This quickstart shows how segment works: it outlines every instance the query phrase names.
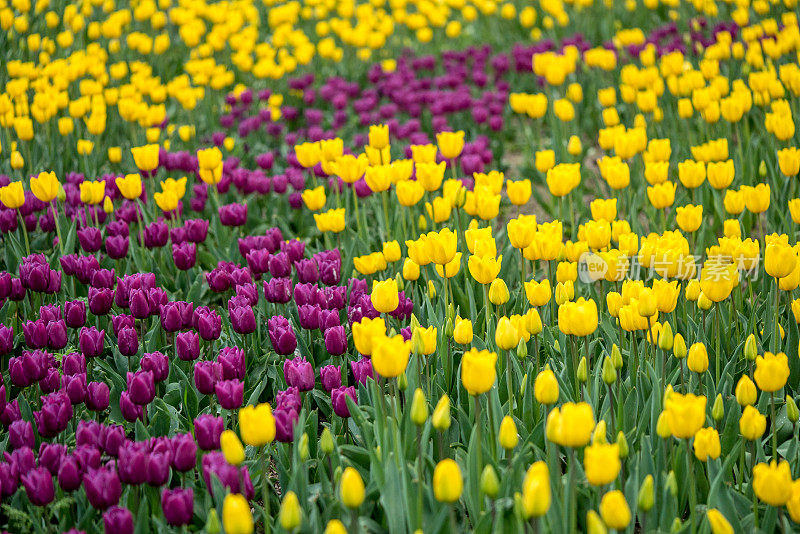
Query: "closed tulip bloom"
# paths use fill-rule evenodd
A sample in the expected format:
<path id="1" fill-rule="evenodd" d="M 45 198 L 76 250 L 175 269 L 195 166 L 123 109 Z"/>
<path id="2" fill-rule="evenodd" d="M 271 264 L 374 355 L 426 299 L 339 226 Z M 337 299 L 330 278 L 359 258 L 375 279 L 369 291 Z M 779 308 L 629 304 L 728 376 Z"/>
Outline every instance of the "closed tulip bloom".
<path id="1" fill-rule="evenodd" d="M 749 376 L 745 374 L 739 380 L 735 388 L 735 395 L 737 402 L 741 406 L 747 406 L 752 405 L 756 402 L 757 396 L 757 390 L 755 385 L 749 377 Z"/>
<path id="2" fill-rule="evenodd" d="M 252 534 L 254 529 L 253 519 L 249 504 L 246 498 L 242 495 L 238 493 L 228 493 L 223 502 L 222 522 L 226 534 Z"/>
<path id="3" fill-rule="evenodd" d="M 165 488 L 162 492 L 161 500 L 162 508 L 167 523 L 172 526 L 177 526 L 188 525 L 192 520 L 194 504 L 194 494 L 191 488 L 184 489 L 180 488 L 176 488 L 171 490 Z"/>
<path id="4" fill-rule="evenodd" d="M 687 365 L 690 370 L 696 373 L 701 374 L 705 372 L 708 369 L 709 363 L 706 347 L 703 343 L 698 342 L 693 344 L 689 349 L 687 360 Z"/>
<path id="5" fill-rule="evenodd" d="M 748 211 L 756 214 L 765 212 L 769 208 L 770 202 L 770 184 L 761 183 L 754 187 L 744 186 L 741 188 L 744 192 L 745 205 Z"/>
<path id="6" fill-rule="evenodd" d="M 321 185 L 315 188 L 303 191 L 302 196 L 303 201 L 308 209 L 312 211 L 317 211 L 323 208 L 326 202 L 326 197 L 323 185 Z"/>
<path id="7" fill-rule="evenodd" d="M 773 459 L 770 464 L 760 463 L 753 467 L 753 486 L 756 496 L 762 501 L 772 506 L 779 507 L 784 505 L 788 502 L 792 495 L 792 478 L 789 463 L 783 459 L 779 464 Z"/>
<path id="8" fill-rule="evenodd" d="M 581 298 L 574 302 L 566 302 L 559 306 L 558 314 L 559 322 L 559 329 L 565 334 L 583 337 L 590 335 L 597 329 L 598 323 L 598 313 L 596 304 L 594 300 Z"/>
<path id="9" fill-rule="evenodd" d="M 558 408 L 554 409 L 548 419 L 546 432 L 556 444 L 566 447 L 579 448 L 585 446 L 589 441 L 595 426 L 595 422 L 591 407 L 585 402 L 576 403 L 568 402 Z"/>
<path id="10" fill-rule="evenodd" d="M 389 127 L 386 125 L 370 125 L 368 136 L 369 145 L 379 150 L 389 146 Z"/>
<path id="11" fill-rule="evenodd" d="M 587 479 L 591 485 L 597 486 L 601 486 L 612 483 L 617 477 L 621 468 L 619 449 L 619 444 L 611 444 L 595 443 L 584 448 L 584 467 Z"/>
<path id="12" fill-rule="evenodd" d="M 778 164 L 782 174 L 788 177 L 797 175 L 800 171 L 800 150 L 796 147 L 789 147 L 777 151 Z"/>
<path id="13" fill-rule="evenodd" d="M 717 430 L 711 427 L 701 428 L 695 435 L 693 443 L 694 454 L 699 461 L 705 462 L 709 459 L 717 459 L 721 453 L 721 448 L 719 436 Z"/>
<path id="14" fill-rule="evenodd" d="M 115 183 L 122 196 L 129 200 L 134 200 L 140 197 L 143 191 L 141 178 L 139 174 L 129 174 L 117 179 Z"/>
<path id="15" fill-rule="evenodd" d="M 373 340 L 372 363 L 375 371 L 380 375 L 387 378 L 392 378 L 400 376 L 405 370 L 408 364 L 411 346 L 410 342 L 404 340 L 401 334 L 391 337 L 386 337 L 385 335 Z"/>
<path id="16" fill-rule="evenodd" d="M 362 355 L 369 356 L 372 354 L 374 341 L 377 338 L 385 337 L 386 333 L 386 327 L 384 319 L 380 317 L 372 319 L 365 317 L 359 322 L 352 323 L 352 330 L 354 343 L 357 351 Z"/>
<path id="17" fill-rule="evenodd" d="M 532 186 L 530 180 L 522 180 L 514 181 L 510 180 L 506 182 L 506 190 L 510 201 L 515 205 L 520 206 L 526 204 L 530 199 L 532 192 Z"/>
<path id="18" fill-rule="evenodd" d="M 510 350 L 516 347 L 521 337 L 515 326 L 508 317 L 502 317 L 498 322 L 495 334 L 495 341 L 498 347 L 503 350 Z"/>
<path id="19" fill-rule="evenodd" d="M 459 131 L 455 132 L 442 132 L 437 134 L 436 137 L 439 150 L 443 157 L 448 160 L 451 160 L 458 157 L 461 153 L 464 147 L 464 131 Z"/>
<path id="20" fill-rule="evenodd" d="M 491 284 L 500 272 L 502 261 L 502 255 L 496 258 L 491 256 L 487 257 L 482 257 L 474 254 L 469 257 L 468 264 L 469 272 L 476 282 L 485 285 Z"/>
<path id="21" fill-rule="evenodd" d="M 738 281 L 738 272 L 734 264 L 721 263 L 718 261 L 707 261 L 701 270 L 700 283 L 702 294 L 713 302 L 720 302 L 724 300 L 728 297 Z"/>
<path id="22" fill-rule="evenodd" d="M 766 416 L 760 413 L 757 409 L 749 405 L 745 407 L 739 422 L 740 433 L 744 439 L 752 441 L 759 439 L 764 433 L 766 429 Z"/>
<path id="23" fill-rule="evenodd" d="M 448 458 L 439 462 L 434 469 L 433 480 L 434 497 L 440 502 L 449 503 L 453 503 L 459 500 L 463 490 L 463 478 L 459 465 L 453 460 Z"/>
<path id="24" fill-rule="evenodd" d="M 630 509 L 623 493 L 618 490 L 614 490 L 603 495 L 599 507 L 601 516 L 605 524 L 609 527 L 618 530 L 624 530 L 630 522 L 631 518 L 631 514 Z"/>
<path id="25" fill-rule="evenodd" d="M 797 255 L 792 247 L 786 243 L 772 242 L 766 246 L 764 262 L 766 272 L 771 276 L 777 278 L 783 278 L 789 276 L 795 268 L 798 261 Z"/>
<path id="26" fill-rule="evenodd" d="M 669 207 L 674 203 L 676 183 L 667 181 L 662 183 L 647 187 L 647 196 L 654 208 L 659 209 L 663 209 Z"/>
<path id="27" fill-rule="evenodd" d="M 425 193 L 425 190 L 419 182 L 410 180 L 407 180 L 397 183 L 395 192 L 399 203 L 403 206 L 408 207 L 416 205 L 421 200 Z"/>
<path id="28" fill-rule="evenodd" d="M 705 414 L 707 399 L 703 396 L 696 396 L 690 393 L 684 395 L 672 392 L 667 398 L 665 402 L 665 407 L 666 419 L 673 436 L 679 439 L 687 439 L 693 437 L 703 425 L 705 421 Z"/>
<path id="29" fill-rule="evenodd" d="M 551 369 L 547 368 L 539 373 L 536 378 L 534 384 L 534 395 L 536 399 L 540 404 L 549 405 L 555 404 L 558 400 L 559 394 L 559 388 L 557 379 L 554 373 Z"/>
<path id="30" fill-rule="evenodd" d="M 548 303 L 552 295 L 552 291 L 549 279 L 545 279 L 540 282 L 533 280 L 524 283 L 524 287 L 527 299 L 532 306 L 543 306 Z"/>
<path id="31" fill-rule="evenodd" d="M 486 350 L 478 350 L 473 348 L 463 354 L 461 365 L 461 376 L 462 384 L 470 395 L 478 395 L 489 391 L 495 382 L 497 354 Z"/>
<path id="32" fill-rule="evenodd" d="M 415 164 L 416 176 L 417 180 L 422 187 L 428 192 L 436 191 L 441 188 L 447 163 L 443 162 L 438 163 L 432 162 L 418 163 Z"/>
<path id="33" fill-rule="evenodd" d="M 555 165 L 555 152 L 552 150 L 540 150 L 535 153 L 534 158 L 534 164 L 537 170 L 541 173 L 545 173 Z"/>
<path id="34" fill-rule="evenodd" d="M 0 188 L 0 201 L 7 209 L 19 209 L 25 204 L 25 196 L 22 182 L 11 182 L 11 183 Z"/>
<path id="35" fill-rule="evenodd" d="M 501 446 L 505 449 L 510 451 L 516 447 L 519 442 L 519 437 L 516 426 L 513 419 L 509 416 L 505 416 L 501 422 L 499 430 L 499 441 Z"/>
<path id="36" fill-rule="evenodd" d="M 455 322 L 453 333 L 453 338 L 455 342 L 464 345 L 470 344 L 474 338 L 472 322 L 468 319 L 464 319 L 458 316 L 457 315 Z"/>
<path id="37" fill-rule="evenodd" d="M 730 186 L 734 178 L 735 170 L 733 160 L 729 159 L 725 161 L 715 162 L 709 162 L 707 168 L 707 177 L 710 184 L 717 190 L 723 190 Z"/>
<path id="38" fill-rule="evenodd" d="M 261 403 L 257 405 L 249 405 L 239 410 L 239 423 L 240 433 L 245 444 L 252 446 L 259 447 L 269 444 L 274 440 L 276 430 L 274 417 L 270 405 L 266 403 Z"/>
<path id="39" fill-rule="evenodd" d="M 792 485 L 792 494 L 790 499 L 786 505 L 792 520 L 796 523 L 800 522 L 800 480 L 795 480 Z M 719 534 L 715 532 L 712 534 Z M 732 530 L 729 532 L 732 534 Z"/>
<path id="40" fill-rule="evenodd" d="M 553 196 L 562 197 L 568 194 L 579 185 L 581 180 L 580 169 L 580 163 L 574 163 L 570 164 L 562 163 L 553 167 L 547 171 L 546 180 L 550 192 Z"/>
<path id="41" fill-rule="evenodd" d="M 231 430 L 225 430 L 220 437 L 220 443 L 222 451 L 225 456 L 226 461 L 232 465 L 238 466 L 244 461 L 245 455 L 244 449 L 241 442 L 236 434 Z"/>
<path id="42" fill-rule="evenodd" d="M 552 498 L 549 473 L 547 465 L 544 461 L 538 461 L 531 465 L 528 469 L 524 478 L 522 488 L 522 500 L 524 513 L 527 518 L 541 517 L 546 514 L 550 506 Z"/>
<path id="43" fill-rule="evenodd" d="M 57 196 L 59 192 L 60 184 L 54 172 L 50 171 L 51 172 L 40 172 L 37 176 L 30 179 L 30 183 L 31 191 L 37 199 L 43 202 L 48 203 L 54 200 Z"/>
<path id="44" fill-rule="evenodd" d="M 505 304 L 510 299 L 508 288 L 504 280 L 500 278 L 496 278 L 490 285 L 489 294 L 489 298 L 491 303 L 497 306 Z"/>
<path id="45" fill-rule="evenodd" d="M 347 467 L 342 474 L 340 482 L 339 494 L 343 505 L 348 508 L 355 509 L 359 507 L 363 503 L 365 496 L 365 488 L 363 480 L 358 471 L 352 467 Z"/>
<path id="46" fill-rule="evenodd" d="M 375 309 L 380 313 L 390 313 L 396 310 L 399 304 L 399 296 L 397 283 L 395 279 L 391 278 L 380 282 L 374 280 L 371 296 L 371 302 Z"/>
<path id="47" fill-rule="evenodd" d="M 297 528 L 302 524 L 302 512 L 297 495 L 292 491 L 286 492 L 286 494 L 281 504 L 279 512 L 279 521 L 281 526 L 288 531 L 292 531 Z"/>
<path id="48" fill-rule="evenodd" d="M 734 534 L 734 530 L 732 526 L 719 510 L 712 508 L 707 511 L 707 517 L 711 530 L 712 534 Z"/>
<path id="49" fill-rule="evenodd" d="M 691 233 L 699 229 L 702 222 L 702 216 L 703 208 L 702 204 L 698 205 L 689 205 L 676 208 L 676 220 L 682 231 Z"/>
<path id="50" fill-rule="evenodd" d="M 783 353 L 774 354 L 767 351 L 763 357 L 759 355 L 756 359 L 756 368 L 754 374 L 754 379 L 760 390 L 767 392 L 774 392 L 783 388 L 790 374 L 787 355 Z"/>
<path id="51" fill-rule="evenodd" d="M 691 189 L 699 187 L 706 180 L 706 172 L 705 163 L 701 161 L 686 160 L 678 164 L 679 178 L 684 187 Z"/>
<path id="52" fill-rule="evenodd" d="M 159 157 L 159 145 L 155 144 L 150 144 L 142 146 L 130 148 L 133 156 L 135 164 L 140 171 L 145 172 L 152 172 L 158 167 Z"/>
<path id="53" fill-rule="evenodd" d="M 432 326 L 426 328 L 418 327 L 414 328 L 412 334 L 412 349 L 416 354 L 429 355 L 434 353 L 436 349 L 437 337 L 437 328 Z"/>
<path id="54" fill-rule="evenodd" d="M 433 425 L 438 431 L 442 432 L 449 429 L 451 423 L 450 402 L 449 398 L 445 393 L 439 400 L 433 412 L 431 419 Z"/>

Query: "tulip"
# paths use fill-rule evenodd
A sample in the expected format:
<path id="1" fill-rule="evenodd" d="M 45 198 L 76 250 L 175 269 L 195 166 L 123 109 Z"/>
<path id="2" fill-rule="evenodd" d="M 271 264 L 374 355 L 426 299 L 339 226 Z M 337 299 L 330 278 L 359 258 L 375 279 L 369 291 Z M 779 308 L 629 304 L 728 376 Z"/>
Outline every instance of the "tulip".
<path id="1" fill-rule="evenodd" d="M 607 444 L 595 443 L 586 447 L 584 451 L 584 466 L 587 478 L 590 484 L 597 486 L 601 486 L 612 483 L 617 477 L 621 468 L 619 444 Z"/>
<path id="2" fill-rule="evenodd" d="M 194 428 L 198 446 L 205 451 L 220 449 L 220 437 L 224 428 L 224 422 L 222 418 L 213 416 L 209 414 L 202 414 L 195 419 L 194 424 Z"/>
<path id="3" fill-rule="evenodd" d="M 237 379 L 230 380 L 220 380 L 215 385 L 215 394 L 222 408 L 231 410 L 241 408 L 243 401 L 244 383 Z"/>
<path id="4" fill-rule="evenodd" d="M 559 393 L 559 389 L 558 382 L 553 371 L 548 368 L 539 373 L 536 378 L 534 384 L 534 395 L 538 403 L 548 405 L 554 404 L 558 401 Z"/>
<path id="5" fill-rule="evenodd" d="M 83 484 L 89 503 L 95 508 L 101 510 L 105 510 L 118 504 L 122 491 L 121 484 L 116 469 L 106 467 L 98 469 L 90 469 L 87 473 L 83 475 Z"/>
<path id="6" fill-rule="evenodd" d="M 478 395 L 489 391 L 495 382 L 497 354 L 485 350 L 479 351 L 474 348 L 463 354 L 461 369 L 461 376 L 462 384 L 470 395 Z"/>
<path id="7" fill-rule="evenodd" d="M 128 509 L 118 506 L 113 506 L 106 511 L 103 515 L 103 520 L 105 532 L 109 534 L 133 534 L 134 530 L 134 523 L 133 516 Z"/>
<path id="8" fill-rule="evenodd" d="M 591 409 L 587 403 L 573 403 L 569 402 L 552 411 L 547 421 L 547 435 L 556 443 L 562 446 L 576 448 L 584 446 L 589 441 L 595 422 Z"/>
<path id="9" fill-rule="evenodd" d="M 759 389 L 766 392 L 774 392 L 779 390 L 784 387 L 789 375 L 788 359 L 785 353 L 773 354 L 767 351 L 763 357 L 759 355 L 756 359 L 756 368 L 754 374 L 755 381 Z"/>
<path id="10" fill-rule="evenodd" d="M 453 503 L 459 500 L 461 496 L 463 488 L 463 479 L 460 468 L 454 460 L 448 458 L 441 461 L 435 466 L 433 477 L 433 488 L 435 498 L 440 502 L 449 503 Z"/>
<path id="11" fill-rule="evenodd" d="M 600 505 L 600 513 L 604 522 L 608 527 L 623 531 L 631 521 L 631 513 L 624 495 L 620 490 L 613 490 L 603 495 Z"/>
<path id="12" fill-rule="evenodd" d="M 695 435 L 693 445 L 695 457 L 701 462 L 705 462 L 709 459 L 717 459 L 721 453 L 721 449 L 719 435 L 716 429 L 709 427 L 700 429 Z"/>
<path id="13" fill-rule="evenodd" d="M 23 473 L 20 478 L 30 502 L 37 506 L 45 506 L 54 500 L 55 494 L 52 476 L 48 470 L 42 467 L 40 467 Z"/>
<path id="14" fill-rule="evenodd" d="M 665 404 L 665 411 L 670 430 L 675 437 L 681 439 L 688 439 L 694 436 L 698 430 L 702 427 L 705 421 L 705 412 L 707 399 L 702 396 L 696 396 L 690 393 L 685 395 L 673 393 L 667 397 Z"/>
<path id="15" fill-rule="evenodd" d="M 297 387 L 301 391 L 308 391 L 314 388 L 315 379 L 313 366 L 302 357 L 284 360 L 284 378 L 289 386 Z"/>
<path id="16" fill-rule="evenodd" d="M 792 493 L 792 479 L 789 464 L 784 459 L 778 463 L 773 459 L 770 464 L 760 463 L 753 467 L 753 485 L 754 491 L 757 497 L 764 502 L 772 506 L 779 507 L 785 505 L 791 497 Z"/>
<path id="17" fill-rule="evenodd" d="M 188 525 L 191 521 L 193 516 L 194 500 L 194 494 L 192 488 L 176 488 L 171 490 L 166 488 L 162 491 L 161 500 L 162 508 L 166 522 L 172 526 L 177 526 Z"/>
<path id="18" fill-rule="evenodd" d="M 347 467 L 343 473 L 340 481 L 339 494 L 343 505 L 348 508 L 357 509 L 363 503 L 365 496 L 365 490 L 364 483 L 358 471 L 351 467 Z"/>
<path id="19" fill-rule="evenodd" d="M 514 420 L 509 416 L 505 416 L 501 422 L 499 433 L 499 441 L 502 447 L 508 451 L 510 451 L 516 447 L 519 441 L 519 438 Z"/>
<path id="20" fill-rule="evenodd" d="M 527 518 L 536 518 L 544 516 L 550 507 L 552 496 L 550 484 L 550 477 L 547 465 L 542 461 L 538 461 L 531 465 L 528 469 L 524 478 L 522 488 L 522 499 L 524 514 Z"/>

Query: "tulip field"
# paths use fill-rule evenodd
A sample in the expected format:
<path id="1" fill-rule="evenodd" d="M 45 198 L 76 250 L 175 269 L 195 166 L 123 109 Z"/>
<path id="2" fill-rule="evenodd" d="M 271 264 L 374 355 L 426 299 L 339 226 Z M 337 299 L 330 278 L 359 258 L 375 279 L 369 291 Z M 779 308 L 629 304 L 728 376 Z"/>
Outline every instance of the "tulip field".
<path id="1" fill-rule="evenodd" d="M 0 532 L 46 534 L 257 533 L 699 533 L 800 532 L 800 139 L 793 117 L 800 112 L 800 35 L 797 0 L 164 0 L 0 1 Z"/>

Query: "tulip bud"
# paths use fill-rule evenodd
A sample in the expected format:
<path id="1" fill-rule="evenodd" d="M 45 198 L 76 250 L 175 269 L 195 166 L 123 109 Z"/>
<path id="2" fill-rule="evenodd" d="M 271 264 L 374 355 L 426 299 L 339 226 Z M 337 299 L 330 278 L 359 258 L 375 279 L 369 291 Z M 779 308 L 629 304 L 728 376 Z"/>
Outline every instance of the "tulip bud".
<path id="1" fill-rule="evenodd" d="M 757 346 L 756 339 L 754 334 L 750 334 L 747 338 L 744 347 L 744 356 L 747 360 L 751 361 L 755 361 L 757 354 Z"/>
<path id="2" fill-rule="evenodd" d="M 320 447 L 324 454 L 328 455 L 332 453 L 334 449 L 334 442 L 333 437 L 328 427 L 324 427 L 320 439 Z"/>
<path id="3" fill-rule="evenodd" d="M 398 289 L 398 291 L 404 291 L 404 283 L 405 281 L 400 272 L 398 272 L 395 277 L 395 279 Z"/>
<path id="4" fill-rule="evenodd" d="M 627 457 L 629 453 L 629 448 L 627 440 L 623 431 L 619 431 L 617 435 L 617 439 L 616 443 L 618 444 L 619 448 L 619 456 L 623 459 Z"/>
<path id="5" fill-rule="evenodd" d="M 511 416 L 505 416 L 502 421 L 499 430 L 499 441 L 502 447 L 508 451 L 510 451 L 516 447 L 519 441 L 519 437 L 517 432 L 517 428 Z"/>
<path id="6" fill-rule="evenodd" d="M 585 355 L 580 361 L 577 370 L 577 379 L 581 382 L 586 382 L 588 379 L 587 363 Z"/>
<path id="7" fill-rule="evenodd" d="M 624 362 L 620 350 L 616 344 L 612 344 L 611 356 L 612 362 L 616 370 L 622 369 Z"/>
<path id="8" fill-rule="evenodd" d="M 413 331 L 417 329 L 417 328 L 421 326 L 421 324 L 418 319 L 414 313 L 411 314 L 410 325 L 410 329 Z"/>
<path id="9" fill-rule="evenodd" d="M 528 353 L 527 348 L 527 344 L 524 339 L 521 339 L 517 346 L 516 351 L 517 357 L 521 359 L 523 359 L 527 357 Z"/>
<path id="10" fill-rule="evenodd" d="M 334 470 L 333 475 L 333 479 L 337 484 L 341 478 L 343 471 L 342 465 L 338 465 Z"/>
<path id="11" fill-rule="evenodd" d="M 422 426 L 427 421 L 428 415 L 428 407 L 424 392 L 418 387 L 413 394 L 413 400 L 411 406 L 411 420 L 418 426 Z"/>
<path id="12" fill-rule="evenodd" d="M 646 513 L 654 507 L 654 480 L 652 475 L 648 475 L 644 480 L 639 490 L 637 502 L 639 509 Z"/>
<path id="13" fill-rule="evenodd" d="M 670 471 L 667 477 L 666 482 L 666 486 L 668 490 L 673 497 L 677 497 L 678 491 L 678 486 L 676 476 L 674 471 Z"/>
<path id="14" fill-rule="evenodd" d="M 412 352 L 416 355 L 424 354 L 424 342 L 422 338 L 421 332 L 419 328 L 412 328 L 411 348 Z"/>
<path id="15" fill-rule="evenodd" d="M 672 350 L 675 357 L 680 360 L 686 357 L 688 352 L 686 344 L 683 336 L 679 333 L 674 336 L 673 345 Z"/>
<path id="16" fill-rule="evenodd" d="M 211 508 L 208 513 L 207 522 L 205 526 L 205 529 L 208 534 L 220 534 L 221 530 L 221 526 L 218 515 L 215 508 Z"/>
<path id="17" fill-rule="evenodd" d="M 441 432 L 448 430 L 451 424 L 450 403 L 449 397 L 445 393 L 437 403 L 432 416 L 432 421 L 434 428 Z"/>
<path id="18" fill-rule="evenodd" d="M 244 449 L 237 435 L 231 430 L 225 430 L 220 437 L 220 445 L 225 458 L 228 463 L 238 466 L 240 464 L 244 461 L 245 454 Z"/>
<path id="19" fill-rule="evenodd" d="M 665 322 L 661 330 L 660 334 L 658 338 L 658 345 L 660 349 L 667 351 L 672 350 L 674 345 L 674 341 L 673 332 L 670 323 Z"/>
<path id="20" fill-rule="evenodd" d="M 757 390 L 755 385 L 748 375 L 743 375 L 738 381 L 734 391 L 738 404 L 741 406 L 753 405 L 757 399 Z"/>
<path id="21" fill-rule="evenodd" d="M 717 422 L 721 421 L 724 416 L 724 403 L 721 394 L 718 394 L 713 405 L 712 410 L 712 418 Z"/>
<path id="22" fill-rule="evenodd" d="M 429 280 L 427 285 L 428 295 L 429 300 L 433 300 L 436 298 L 437 294 L 436 288 L 432 280 Z"/>
<path id="23" fill-rule="evenodd" d="M 380 446 L 377 446 L 375 449 L 375 454 L 378 461 L 382 461 L 382 450 Z"/>
<path id="24" fill-rule="evenodd" d="M 285 496 L 279 510 L 279 520 L 282 527 L 287 531 L 291 531 L 299 527 L 302 521 L 302 511 L 297 496 L 293 491 L 289 491 Z"/>
<path id="25" fill-rule="evenodd" d="M 601 518 L 597 512 L 593 510 L 588 510 L 586 519 L 587 529 L 587 534 L 607 534 L 607 529 Z"/>
<path id="26" fill-rule="evenodd" d="M 602 378 L 604 382 L 608 385 L 613 384 L 616 380 L 617 376 L 617 372 L 612 360 L 608 355 L 604 359 L 602 369 Z"/>
<path id="27" fill-rule="evenodd" d="M 786 412 L 787 418 L 792 424 L 796 424 L 800 418 L 797 405 L 794 400 L 790 395 L 786 395 Z"/>
<path id="28" fill-rule="evenodd" d="M 398 378 L 398 387 L 400 391 L 404 391 L 407 389 L 408 385 L 408 380 L 406 375 L 404 371 Z"/>
<path id="29" fill-rule="evenodd" d="M 521 492 L 515 492 L 514 497 L 514 513 L 517 518 L 521 519 L 525 519 L 525 507 L 523 501 Z"/>
<path id="30" fill-rule="evenodd" d="M 665 406 L 666 404 L 667 399 L 671 396 L 674 391 L 671 384 L 668 384 L 663 395 L 662 400 L 662 406 Z"/>
<path id="31" fill-rule="evenodd" d="M 495 498 L 499 492 L 500 482 L 497 473 L 491 464 L 487 464 L 483 470 L 481 475 L 480 484 L 481 492 L 491 498 Z"/>
<path id="32" fill-rule="evenodd" d="M 527 385 L 528 376 L 527 372 L 523 377 L 521 381 L 520 388 L 520 397 L 524 397 Z"/>
<path id="33" fill-rule="evenodd" d="M 708 311 L 712 307 L 713 303 L 705 294 L 701 292 L 697 302 L 698 308 L 703 311 Z"/>
<path id="34" fill-rule="evenodd" d="M 59 188 L 56 199 L 60 202 L 64 202 L 66 199 L 66 193 L 62 185 L 62 184 L 59 183 Z"/>
<path id="35" fill-rule="evenodd" d="M 657 430 L 657 435 L 663 439 L 668 439 L 671 435 L 671 431 L 667 417 L 665 412 L 661 412 L 657 421 L 657 425 L 656 432 Z"/>
<path id="36" fill-rule="evenodd" d="M 466 195 L 467 191 L 465 187 L 460 187 L 455 195 L 454 206 L 460 208 L 464 206 L 466 202 Z"/>
<path id="37" fill-rule="evenodd" d="M 302 462 L 308 459 L 310 453 L 309 450 L 309 438 L 307 433 L 303 433 L 299 441 L 298 446 L 298 454 Z"/>
<path id="38" fill-rule="evenodd" d="M 766 164 L 764 160 L 761 160 L 758 170 L 759 176 L 764 179 L 767 175 L 767 168 Z"/>
<path id="39" fill-rule="evenodd" d="M 340 482 L 340 497 L 343 505 L 351 509 L 357 509 L 363 503 L 365 496 L 365 489 L 363 480 L 359 472 L 354 467 L 347 467 L 343 473 Z"/>
<path id="40" fill-rule="evenodd" d="M 489 294 L 490 302 L 495 305 L 498 306 L 505 304 L 510 299 L 508 288 L 504 280 L 500 278 L 495 278 L 490 285 Z"/>
<path id="41" fill-rule="evenodd" d="M 601 419 L 597 424 L 594 429 L 592 433 L 592 443 L 607 444 L 607 439 L 606 435 L 607 433 L 607 426 L 604 420 Z"/>
<path id="42" fill-rule="evenodd" d="M 683 527 L 683 524 L 680 518 L 676 517 L 674 519 L 670 529 L 671 534 L 676 534 L 682 531 Z"/>
<path id="43" fill-rule="evenodd" d="M 446 337 L 452 339 L 454 334 L 454 323 L 452 319 L 448 318 L 446 322 L 445 329 L 445 333 Z"/>
<path id="44" fill-rule="evenodd" d="M 447 319 L 453 321 L 455 321 L 456 316 L 455 309 L 455 308 L 452 302 L 448 304 L 447 313 Z"/>
<path id="45" fill-rule="evenodd" d="M 559 341 L 558 340 L 554 340 L 553 343 L 553 347 L 555 351 L 561 353 Z"/>
<path id="46" fill-rule="evenodd" d="M 421 232 L 425 232 L 423 231 L 427 230 L 427 226 L 428 226 L 426 217 L 424 215 L 420 215 L 418 219 L 418 227 L 420 231 Z"/>

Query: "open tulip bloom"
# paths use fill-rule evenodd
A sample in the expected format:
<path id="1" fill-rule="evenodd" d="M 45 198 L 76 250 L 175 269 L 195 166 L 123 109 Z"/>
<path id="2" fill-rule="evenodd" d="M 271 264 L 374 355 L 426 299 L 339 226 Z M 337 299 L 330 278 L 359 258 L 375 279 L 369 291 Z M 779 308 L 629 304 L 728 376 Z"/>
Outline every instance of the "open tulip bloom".
<path id="1" fill-rule="evenodd" d="M 0 530 L 11 532 L 371 532 L 714 532 L 800 530 L 799 355 L 800 325 L 800 137 L 795 126 L 800 80 L 797 2 L 543 2 L 337 2 L 197 3 L 131 3 L 0 3 L 0 27 L 9 43 L 0 93 L 0 372 Z"/>

